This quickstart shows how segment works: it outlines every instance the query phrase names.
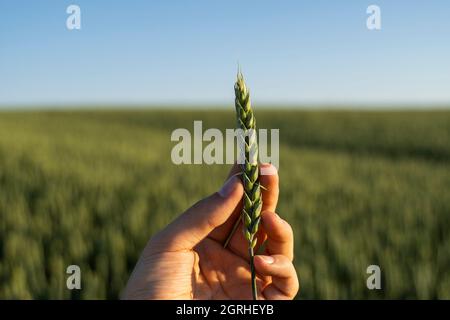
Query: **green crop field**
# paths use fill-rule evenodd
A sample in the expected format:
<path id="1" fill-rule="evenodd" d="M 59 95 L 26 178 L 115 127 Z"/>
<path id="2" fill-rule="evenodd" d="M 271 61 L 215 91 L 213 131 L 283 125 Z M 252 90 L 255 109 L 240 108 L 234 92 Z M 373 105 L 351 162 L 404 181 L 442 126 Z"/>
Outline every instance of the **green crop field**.
<path id="1" fill-rule="evenodd" d="M 234 109 L 218 111 L 54 111 L 0 112 L 0 298 L 34 298 L 89 299 L 118 298 L 143 247 L 150 237 L 197 200 L 217 190 L 226 176 L 230 165 L 174 165 L 171 161 L 171 132 L 176 128 L 193 129 L 193 120 L 204 120 L 203 128 L 235 128 Z M 259 128 L 280 128 L 280 197 L 278 213 L 292 224 L 295 234 L 295 263 L 302 287 L 298 298 L 450 298 L 450 111 L 362 112 L 358 111 L 273 111 L 255 109 Z M 80 265 L 82 273 L 82 289 L 71 291 L 66 288 L 66 267 L 72 264 Z M 368 290 L 366 267 L 373 264 L 379 265 L 382 272 L 382 290 Z"/>

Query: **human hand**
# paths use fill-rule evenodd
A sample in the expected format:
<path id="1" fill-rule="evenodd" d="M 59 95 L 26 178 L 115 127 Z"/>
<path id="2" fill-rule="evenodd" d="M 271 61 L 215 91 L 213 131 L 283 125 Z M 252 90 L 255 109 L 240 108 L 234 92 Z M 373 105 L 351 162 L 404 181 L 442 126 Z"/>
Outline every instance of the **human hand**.
<path id="1" fill-rule="evenodd" d="M 251 276 L 248 251 L 248 244 L 243 234 L 241 225 L 231 239 L 226 249 L 222 246 L 231 230 L 236 220 L 240 218 L 242 206 L 243 186 L 237 173 L 240 168 L 235 165 L 231 171 L 228 179 L 221 190 L 195 204 L 150 240 L 144 250 L 129 280 L 123 295 L 125 299 L 252 299 L 251 286 Z M 262 223 L 257 235 L 256 253 L 264 242 L 262 254 L 256 255 L 254 261 L 257 277 L 258 299 L 293 299 L 299 288 L 298 279 L 293 263 L 293 231 L 289 224 L 275 213 L 279 191 L 277 170 L 271 165 L 262 165 L 270 175 L 260 175 L 260 182 L 267 190 L 263 191 Z"/>

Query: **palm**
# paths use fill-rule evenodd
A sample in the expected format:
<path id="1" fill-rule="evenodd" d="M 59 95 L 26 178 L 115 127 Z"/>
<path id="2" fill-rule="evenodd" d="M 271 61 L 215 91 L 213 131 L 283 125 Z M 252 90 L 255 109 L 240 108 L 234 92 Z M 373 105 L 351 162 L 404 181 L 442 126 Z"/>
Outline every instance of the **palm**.
<path id="1" fill-rule="evenodd" d="M 223 248 L 222 244 L 211 237 L 207 237 L 191 250 L 183 250 L 153 254 L 139 264 L 143 270 L 151 270 L 150 276 L 146 276 L 148 283 L 145 287 L 151 286 L 156 290 L 146 291 L 144 296 L 136 296 L 136 298 L 167 299 L 251 299 L 250 279 L 251 281 L 249 264 L 244 255 L 237 253 L 233 248 Z M 240 236 L 236 234 L 232 239 L 237 241 Z M 262 285 L 262 280 L 258 277 L 258 285 Z"/>
<path id="2" fill-rule="evenodd" d="M 194 282 L 193 294 L 195 299 L 252 299 L 250 282 L 251 280 L 250 269 L 248 259 L 228 248 L 223 248 L 222 244 L 208 237 L 193 249 L 197 253 L 199 258 L 194 267 L 194 274 L 196 274 L 196 278 Z"/>

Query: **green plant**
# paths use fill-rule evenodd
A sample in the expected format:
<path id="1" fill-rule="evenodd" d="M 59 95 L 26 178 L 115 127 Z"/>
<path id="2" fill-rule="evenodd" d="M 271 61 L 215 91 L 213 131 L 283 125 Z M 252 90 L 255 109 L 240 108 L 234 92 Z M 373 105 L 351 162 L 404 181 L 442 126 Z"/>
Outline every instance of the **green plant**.
<path id="1" fill-rule="evenodd" d="M 257 233 L 260 221 L 260 217 L 262 206 L 262 201 L 261 186 L 259 180 L 258 147 L 256 137 L 256 121 L 251 107 L 250 96 L 241 72 L 239 71 L 237 76 L 237 80 L 234 87 L 235 91 L 235 103 L 237 119 L 237 127 L 242 130 L 240 136 L 242 140 L 240 145 L 244 152 L 244 159 L 241 159 L 242 165 L 242 179 L 244 187 L 243 206 L 241 218 L 244 226 L 244 233 L 248 243 L 252 281 L 252 295 L 254 300 L 257 300 L 256 279 L 256 275 L 254 265 L 254 252 L 257 241 Z M 238 219 L 223 246 L 226 247 L 239 224 L 240 219 Z"/>

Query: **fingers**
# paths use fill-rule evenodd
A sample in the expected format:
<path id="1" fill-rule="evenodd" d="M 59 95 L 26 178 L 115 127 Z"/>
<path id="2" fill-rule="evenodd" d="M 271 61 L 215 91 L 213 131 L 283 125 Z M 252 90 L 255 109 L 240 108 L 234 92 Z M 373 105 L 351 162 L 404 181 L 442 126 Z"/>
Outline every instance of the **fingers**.
<path id="1" fill-rule="evenodd" d="M 255 267 L 258 273 L 264 276 L 272 276 L 272 283 L 265 288 L 263 293 L 266 298 L 271 300 L 290 299 L 294 298 L 298 291 L 299 285 L 297 275 L 294 267 L 292 263 L 293 257 L 293 232 L 291 226 L 284 220 L 279 217 L 275 212 L 265 211 L 262 214 L 262 226 L 267 236 L 266 247 L 266 251 L 271 255 L 267 256 L 255 256 Z"/>
<path id="2" fill-rule="evenodd" d="M 277 170 L 272 164 L 260 164 L 260 180 L 261 184 L 266 190 L 262 189 L 263 201 L 262 211 L 266 210 L 275 211 L 277 204 L 279 191 Z M 228 221 L 212 233 L 211 237 L 216 240 L 223 243 L 230 233 L 237 220 L 240 219 L 242 205 L 240 204 L 237 209 L 232 215 Z M 248 244 L 242 232 L 242 223 L 239 224 L 229 244 L 230 249 L 241 256 L 248 259 Z M 238 174 L 241 170 L 240 165 L 235 164 L 228 175 L 231 176 Z M 258 238 L 258 243 L 257 248 L 266 238 L 265 233 L 260 231 L 257 236 Z"/>
<path id="3" fill-rule="evenodd" d="M 263 197 L 263 206 L 262 210 L 275 211 L 277 205 L 279 194 L 279 181 L 278 172 L 275 166 L 268 163 L 260 164 L 260 173 L 259 177 L 261 185 L 264 187 L 262 191 Z M 241 172 L 241 165 L 237 164 L 234 164 L 228 175 L 228 178 Z"/>
<path id="4" fill-rule="evenodd" d="M 272 164 L 260 164 L 260 183 L 266 190 L 262 189 L 263 203 L 262 211 L 266 210 L 275 211 L 278 200 L 279 187 L 278 186 L 278 175 L 277 170 Z M 226 222 L 211 234 L 211 237 L 216 240 L 223 243 L 229 235 L 236 222 L 241 216 L 242 205 L 241 202 L 234 212 Z M 242 224 L 240 224 L 230 242 L 230 248 L 234 249 L 236 252 L 240 252 L 245 256 L 247 256 L 247 245 L 245 241 L 244 242 L 240 241 L 243 237 L 237 233 L 242 233 Z M 235 163 L 229 172 L 228 177 L 236 176 L 240 178 L 241 165 Z"/>
<path id="5" fill-rule="evenodd" d="M 266 211 L 262 213 L 262 225 L 265 232 L 267 236 L 266 246 L 266 250 L 270 255 L 274 255 L 274 254 L 286 256 L 291 262 L 293 259 L 294 242 L 293 231 L 291 227 L 288 223 L 275 213 L 270 211 Z"/>
<path id="6" fill-rule="evenodd" d="M 278 173 L 276 167 L 271 164 L 260 164 L 260 175 L 259 177 L 261 185 L 267 190 L 262 189 L 263 199 L 263 204 L 262 211 L 266 210 L 275 212 L 278 200 L 279 194 L 279 180 Z"/>
<path id="7" fill-rule="evenodd" d="M 273 300 L 278 300 L 293 299 L 299 290 L 299 284 L 296 271 L 290 259 L 282 255 L 265 256 L 259 255 L 254 257 L 255 268 L 258 273 L 263 276 L 272 276 L 272 283 L 263 289 L 263 294 L 266 299 Z"/>
<path id="8" fill-rule="evenodd" d="M 208 235 L 213 230 L 227 221 L 242 201 L 243 191 L 243 187 L 239 177 L 234 176 L 226 181 L 221 190 L 195 204 L 158 234 L 151 240 L 153 247 L 169 251 L 173 251 L 187 249 L 191 249 Z"/>
<path id="9" fill-rule="evenodd" d="M 249 261 L 249 253 L 248 248 L 249 244 L 247 239 L 245 237 L 244 232 L 244 228 L 242 222 L 240 222 L 239 225 L 229 243 L 227 248 L 237 255 L 248 261 Z M 257 252 L 262 243 L 266 240 L 266 236 L 263 229 L 259 228 L 256 236 L 258 240 L 255 248 L 255 252 Z"/>

